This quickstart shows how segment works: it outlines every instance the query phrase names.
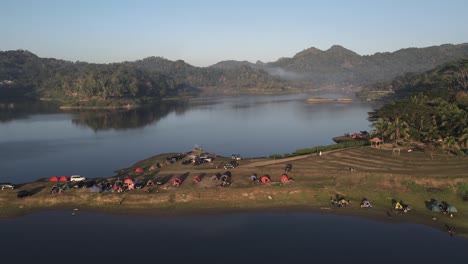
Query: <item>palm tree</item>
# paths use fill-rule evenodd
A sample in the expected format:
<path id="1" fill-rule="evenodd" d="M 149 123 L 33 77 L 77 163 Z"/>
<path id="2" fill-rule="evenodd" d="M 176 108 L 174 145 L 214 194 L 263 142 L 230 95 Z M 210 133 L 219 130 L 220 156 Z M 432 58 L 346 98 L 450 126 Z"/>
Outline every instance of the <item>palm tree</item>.
<path id="1" fill-rule="evenodd" d="M 384 136 L 386 135 L 386 132 L 388 129 L 389 122 L 384 120 L 383 118 L 378 118 L 377 121 L 372 124 L 372 125 L 375 129 L 374 134 L 381 137 L 382 141 L 384 140 Z"/>
<path id="2" fill-rule="evenodd" d="M 409 137 L 409 125 L 404 121 L 399 118 L 396 118 L 390 125 L 388 128 L 387 132 L 390 137 L 391 140 L 395 140 L 395 144 L 398 144 L 398 140 L 401 138 L 406 139 Z"/>
<path id="3" fill-rule="evenodd" d="M 463 147 L 467 149 L 468 149 L 468 127 L 466 127 L 465 129 L 464 127 L 462 134 L 459 138 L 458 141 L 461 147 Z"/>
<path id="4" fill-rule="evenodd" d="M 449 153 L 453 150 L 459 150 L 460 148 L 460 147 L 457 142 L 454 136 L 449 136 L 445 138 L 442 143 L 442 148 L 445 150 L 447 150 L 447 154 L 451 154 Z"/>

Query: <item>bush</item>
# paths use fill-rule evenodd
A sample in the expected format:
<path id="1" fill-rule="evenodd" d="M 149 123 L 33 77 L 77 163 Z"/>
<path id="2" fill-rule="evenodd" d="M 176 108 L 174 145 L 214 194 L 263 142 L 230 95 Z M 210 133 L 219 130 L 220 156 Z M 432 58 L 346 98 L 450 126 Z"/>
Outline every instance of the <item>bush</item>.
<path id="1" fill-rule="evenodd" d="M 461 198 L 465 201 L 468 201 L 468 184 L 462 182 L 458 182 L 457 185 L 457 193 L 463 197 Z"/>
<path id="2" fill-rule="evenodd" d="M 283 157 L 283 155 L 279 154 L 272 154 L 274 155 L 270 155 L 269 158 L 278 159 L 284 158 Z"/>

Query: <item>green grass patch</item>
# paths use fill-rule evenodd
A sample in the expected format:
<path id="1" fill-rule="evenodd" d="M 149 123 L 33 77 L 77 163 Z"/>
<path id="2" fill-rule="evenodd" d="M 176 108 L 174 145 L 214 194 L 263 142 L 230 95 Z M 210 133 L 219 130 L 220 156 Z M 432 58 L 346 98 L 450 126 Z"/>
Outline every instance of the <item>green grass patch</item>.
<path id="1" fill-rule="evenodd" d="M 425 187 L 418 184 L 413 181 L 403 181 L 402 184 L 404 186 L 411 190 L 413 192 L 425 192 L 426 190 L 426 188 Z"/>
<path id="2" fill-rule="evenodd" d="M 468 201 L 468 183 L 458 182 L 456 186 L 457 190 L 457 194 L 461 195 L 463 200 L 466 201 Z"/>

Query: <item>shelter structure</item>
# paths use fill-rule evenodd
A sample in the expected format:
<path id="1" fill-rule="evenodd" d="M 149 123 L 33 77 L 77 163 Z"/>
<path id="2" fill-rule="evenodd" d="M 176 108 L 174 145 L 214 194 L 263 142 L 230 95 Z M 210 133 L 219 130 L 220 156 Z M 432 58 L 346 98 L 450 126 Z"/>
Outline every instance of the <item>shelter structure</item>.
<path id="1" fill-rule="evenodd" d="M 194 175 L 193 182 L 195 183 L 199 183 L 201 181 L 201 177 L 197 175 L 195 177 Z"/>
<path id="2" fill-rule="evenodd" d="M 284 173 L 280 178 L 281 183 L 289 183 L 293 180 L 289 177 L 288 176 L 288 175 Z"/>
<path id="3" fill-rule="evenodd" d="M 260 180 L 262 183 L 270 183 L 271 181 L 271 179 L 269 175 L 265 175 L 261 177 Z"/>
<path id="4" fill-rule="evenodd" d="M 383 142 L 384 141 L 378 138 L 379 137 L 375 137 L 369 140 L 371 145 L 371 147 L 375 147 L 376 148 L 380 147 L 380 146 Z"/>
<path id="5" fill-rule="evenodd" d="M 171 179 L 171 182 L 173 186 L 180 186 L 182 183 L 182 179 L 179 177 L 175 177 Z"/>
<path id="6" fill-rule="evenodd" d="M 49 180 L 49 182 L 58 182 L 59 180 L 60 179 L 56 176 L 52 176 Z"/>
<path id="7" fill-rule="evenodd" d="M 68 180 L 66 176 L 61 176 L 58 181 L 61 182 L 67 182 Z"/>
<path id="8" fill-rule="evenodd" d="M 137 173 L 141 173 L 145 171 L 140 167 L 136 168 L 135 171 Z"/>

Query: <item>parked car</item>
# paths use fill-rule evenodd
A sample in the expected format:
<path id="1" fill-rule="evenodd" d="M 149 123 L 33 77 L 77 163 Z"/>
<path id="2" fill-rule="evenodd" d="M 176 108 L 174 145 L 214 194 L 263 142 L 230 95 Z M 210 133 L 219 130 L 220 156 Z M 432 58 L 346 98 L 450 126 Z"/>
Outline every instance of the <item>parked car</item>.
<path id="1" fill-rule="evenodd" d="M 0 186 L 1 190 L 8 189 L 13 189 L 16 187 L 12 184 L 8 183 L 4 183 L 0 184 Z"/>
<path id="2" fill-rule="evenodd" d="M 21 190 L 17 192 L 17 198 L 22 198 L 27 196 L 31 196 L 32 194 L 32 193 L 26 190 Z"/>
<path id="3" fill-rule="evenodd" d="M 70 176 L 70 181 L 73 182 L 85 181 L 86 179 L 85 177 L 78 175 L 74 175 Z"/>
<path id="4" fill-rule="evenodd" d="M 235 160 L 228 163 L 225 163 L 224 165 L 224 169 L 232 169 L 237 167 L 238 165 L 237 161 Z"/>
<path id="5" fill-rule="evenodd" d="M 285 166 L 285 170 L 283 171 L 288 172 L 292 170 L 292 164 L 288 164 Z"/>
<path id="6" fill-rule="evenodd" d="M 89 180 L 84 182 L 84 186 L 85 188 L 89 188 L 97 184 L 98 183 L 94 180 Z"/>
<path id="7" fill-rule="evenodd" d="M 240 154 L 232 154 L 232 159 L 237 160 L 241 160 L 242 158 Z"/>

